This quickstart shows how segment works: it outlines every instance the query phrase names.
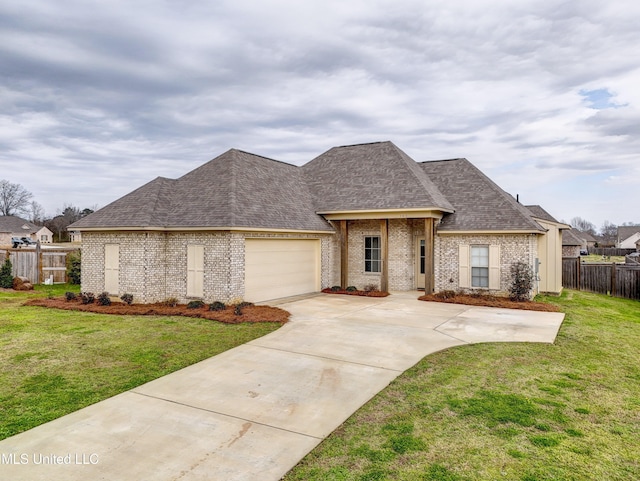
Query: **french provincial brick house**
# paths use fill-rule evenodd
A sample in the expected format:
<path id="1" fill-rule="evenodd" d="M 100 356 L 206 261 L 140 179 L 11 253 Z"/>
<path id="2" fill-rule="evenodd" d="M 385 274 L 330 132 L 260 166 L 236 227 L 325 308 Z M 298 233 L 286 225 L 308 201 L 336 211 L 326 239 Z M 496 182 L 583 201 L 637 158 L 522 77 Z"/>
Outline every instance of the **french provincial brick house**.
<path id="1" fill-rule="evenodd" d="M 174 297 L 184 302 L 192 299 L 261 301 L 317 291 L 334 285 L 363 287 L 372 284 L 383 290 L 471 290 L 504 295 L 509 287 L 511 265 L 522 260 L 538 273 L 538 291 L 561 292 L 561 231 L 567 228 L 538 206 L 524 207 L 465 159 L 416 162 L 391 142 L 335 147 L 300 167 L 233 149 L 177 179 L 158 178 L 68 227 L 82 234 L 82 289 L 86 291 L 133 294 L 136 302 L 155 302 Z"/>

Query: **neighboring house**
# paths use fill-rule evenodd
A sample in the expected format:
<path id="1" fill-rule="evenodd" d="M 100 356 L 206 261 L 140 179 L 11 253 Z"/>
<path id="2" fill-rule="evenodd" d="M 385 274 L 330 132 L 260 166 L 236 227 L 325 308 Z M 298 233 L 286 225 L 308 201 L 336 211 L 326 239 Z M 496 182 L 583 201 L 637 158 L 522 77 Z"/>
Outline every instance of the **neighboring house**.
<path id="1" fill-rule="evenodd" d="M 47 228 L 43 226 L 38 226 L 26 220 L 16 216 L 0 216 L 0 245 L 11 245 L 11 237 L 27 237 L 42 243 L 52 243 L 52 232 Z"/>
<path id="2" fill-rule="evenodd" d="M 582 249 L 583 241 L 576 236 L 574 228 L 569 230 L 562 230 L 562 257 L 579 257 Z"/>
<path id="3" fill-rule="evenodd" d="M 562 264 L 561 260 L 563 256 L 563 230 L 570 230 L 570 226 L 559 222 L 539 205 L 526 206 L 531 212 L 534 220 L 547 230 L 546 234 L 542 236 L 538 236 L 538 254 L 536 264 L 534 268 L 539 280 L 539 291 L 556 293 L 562 291 Z"/>
<path id="4" fill-rule="evenodd" d="M 71 231 L 69 232 L 70 238 L 70 242 L 75 243 L 80 243 L 82 239 L 81 236 L 81 232 L 79 231 Z"/>
<path id="5" fill-rule="evenodd" d="M 597 245 L 597 241 L 590 233 L 579 231 L 581 230 L 572 229 L 573 234 L 579 239 L 581 240 L 581 250 L 588 251 L 589 248 L 593 248 Z"/>
<path id="6" fill-rule="evenodd" d="M 636 243 L 640 238 L 640 226 L 618 226 L 617 242 L 616 247 L 626 249 L 633 249 L 636 247 Z"/>
<path id="7" fill-rule="evenodd" d="M 409 290 L 423 288 L 427 291 L 456 290 L 506 294 L 511 280 L 510 266 L 521 260 L 533 268 L 541 261 L 540 285 L 557 294 L 562 289 L 555 272 L 561 261 L 560 231 L 568 227 L 537 208 L 535 215 L 496 185 L 465 158 L 417 163 L 390 141 L 333 148 L 301 167 L 233 149 L 175 180 L 159 177 L 68 227 L 82 233 L 82 289 L 86 291 L 133 294 L 137 302 L 155 302 L 174 297 L 185 303 L 188 299 L 261 301 L 317 291 L 335 285 L 364 287 L 372 284 L 383 290 Z"/>

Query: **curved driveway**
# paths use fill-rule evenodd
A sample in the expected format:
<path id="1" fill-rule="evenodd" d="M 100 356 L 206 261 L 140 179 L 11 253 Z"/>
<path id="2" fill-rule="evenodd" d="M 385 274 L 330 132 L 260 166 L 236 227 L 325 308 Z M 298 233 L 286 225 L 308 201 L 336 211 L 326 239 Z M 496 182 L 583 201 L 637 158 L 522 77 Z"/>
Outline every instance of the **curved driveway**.
<path id="1" fill-rule="evenodd" d="M 0 470 L 3 479 L 20 480 L 226 480 L 278 480 L 356 410 L 406 370 L 428 354 L 457 345 L 482 342 L 553 342 L 565 315 L 416 301 L 417 292 L 402 292 L 382 299 L 334 295 L 323 295 L 283 302 L 279 306 L 293 313 L 291 321 L 276 332 L 66 416 L 0 442 Z"/>

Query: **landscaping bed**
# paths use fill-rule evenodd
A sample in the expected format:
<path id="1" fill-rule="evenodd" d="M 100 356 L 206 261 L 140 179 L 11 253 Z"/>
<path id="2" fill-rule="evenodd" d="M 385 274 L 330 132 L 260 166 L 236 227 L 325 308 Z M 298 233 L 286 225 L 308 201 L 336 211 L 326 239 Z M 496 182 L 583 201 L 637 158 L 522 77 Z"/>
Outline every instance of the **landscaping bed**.
<path id="1" fill-rule="evenodd" d="M 230 305 L 222 310 L 210 310 L 207 304 L 197 308 L 191 308 L 181 304 L 173 306 L 161 303 L 147 304 L 133 304 L 129 305 L 121 302 L 113 302 L 109 305 L 100 305 L 96 303 L 83 304 L 79 298 L 68 301 L 64 298 L 39 298 L 26 301 L 24 305 L 36 306 L 69 310 L 91 312 L 103 314 L 128 315 L 182 316 L 208 319 L 231 324 L 265 322 L 277 322 L 284 323 L 288 321 L 290 313 L 282 309 L 269 306 L 257 306 L 253 305 L 241 307 L 240 314 L 236 314 L 236 305 Z"/>
<path id="2" fill-rule="evenodd" d="M 449 303 L 489 307 L 516 309 L 537 311 L 550 312 L 559 312 L 559 308 L 555 305 L 533 301 L 513 301 L 508 298 L 488 295 L 474 295 L 454 293 L 436 293 L 420 296 L 419 300 L 424 301 Z"/>
<path id="3" fill-rule="evenodd" d="M 358 296 L 373 297 L 387 297 L 390 293 L 377 290 L 351 290 L 339 288 L 331 287 L 333 288 L 324 288 L 321 292 L 329 294 L 338 294 Z"/>

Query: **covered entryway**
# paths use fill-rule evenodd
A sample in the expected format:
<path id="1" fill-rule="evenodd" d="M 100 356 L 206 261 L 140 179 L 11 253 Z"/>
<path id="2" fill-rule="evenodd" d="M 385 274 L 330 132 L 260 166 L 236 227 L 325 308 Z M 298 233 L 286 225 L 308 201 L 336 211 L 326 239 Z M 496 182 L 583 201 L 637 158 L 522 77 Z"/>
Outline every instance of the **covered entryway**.
<path id="1" fill-rule="evenodd" d="M 245 239 L 245 301 L 257 302 L 320 291 L 320 241 L 316 239 Z"/>

